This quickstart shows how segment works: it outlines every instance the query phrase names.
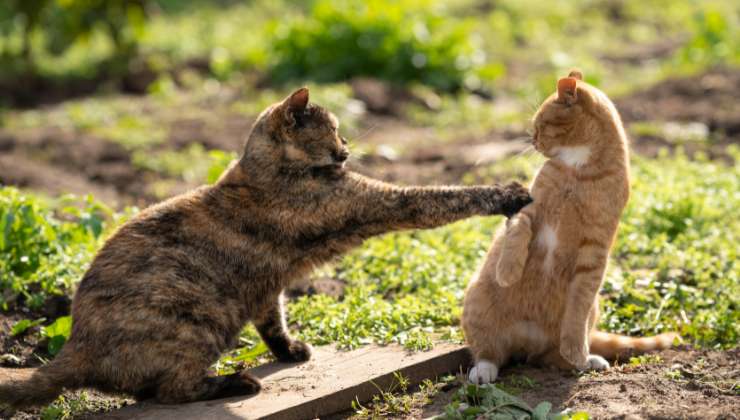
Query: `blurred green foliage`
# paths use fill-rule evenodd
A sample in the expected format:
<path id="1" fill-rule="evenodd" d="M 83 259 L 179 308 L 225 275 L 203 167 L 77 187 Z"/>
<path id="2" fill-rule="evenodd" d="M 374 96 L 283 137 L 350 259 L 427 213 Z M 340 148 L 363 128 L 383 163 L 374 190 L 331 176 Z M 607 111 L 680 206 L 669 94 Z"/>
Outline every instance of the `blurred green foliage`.
<path id="1" fill-rule="evenodd" d="M 54 55 L 60 55 L 77 41 L 89 38 L 95 30 L 100 30 L 107 34 L 114 46 L 116 54 L 122 56 L 129 56 L 135 53 L 137 41 L 144 29 L 146 0 L 7 0 L 0 4 L 0 52 L 5 59 L 18 57 L 23 60 L 22 64 L 31 65 L 35 56 L 45 52 Z M 35 49 L 42 50 L 36 53 Z"/>
<path id="2" fill-rule="evenodd" d="M 687 44 L 682 47 L 678 54 L 678 58 L 682 61 L 701 65 L 740 64 L 740 28 L 737 15 L 726 14 L 726 11 L 710 3 L 707 8 L 695 12 L 690 23 L 693 35 Z"/>
<path id="3" fill-rule="evenodd" d="M 372 76 L 400 83 L 418 81 L 443 90 L 456 90 L 465 84 L 473 69 L 484 61 L 485 54 L 471 42 L 470 26 L 463 21 L 446 18 L 445 9 L 434 2 L 421 0 L 406 0 L 391 2 L 380 0 L 361 1 L 355 0 L 331 1 L 317 1 L 308 16 L 277 25 L 271 47 L 272 58 L 269 73 L 270 78 L 279 82 L 294 79 L 312 79 L 322 82 L 342 81 L 357 76 Z"/>
<path id="4" fill-rule="evenodd" d="M 500 0 L 494 3 L 471 0 L 449 0 L 442 2 L 427 0 L 322 0 L 299 2 L 292 0 L 253 1 L 147 0 L 10 0 L 0 4 L 0 78 L 11 80 L 29 70 L 22 57 L 34 58 L 34 72 L 49 77 L 113 78 L 144 69 L 164 76 L 191 65 L 209 77 L 226 80 L 245 73 L 278 83 L 294 80 L 342 81 L 354 76 L 376 76 L 397 83 L 419 82 L 446 91 L 463 87 L 476 90 L 511 89 L 537 102 L 552 86 L 554 76 L 575 65 L 585 69 L 588 82 L 610 81 L 607 90 L 625 91 L 675 73 L 690 72 L 710 65 L 736 65 L 740 63 L 739 19 L 737 3 L 730 0 L 694 1 L 583 0 L 573 1 Z M 644 51 L 634 45 L 655 46 L 655 57 L 638 57 Z M 511 80 L 529 79 L 528 85 L 511 85 Z"/>
<path id="5" fill-rule="evenodd" d="M 92 255 L 100 245 L 103 232 L 113 214 L 107 207 L 89 197 L 81 201 L 72 197 L 61 197 L 53 206 L 47 201 L 32 195 L 25 194 L 12 187 L 0 187 L 0 253 L 3 257 L 0 261 L 0 309 L 7 310 L 21 304 L 31 309 L 39 309 L 50 296 L 70 293 L 72 285 L 79 281 Z"/>

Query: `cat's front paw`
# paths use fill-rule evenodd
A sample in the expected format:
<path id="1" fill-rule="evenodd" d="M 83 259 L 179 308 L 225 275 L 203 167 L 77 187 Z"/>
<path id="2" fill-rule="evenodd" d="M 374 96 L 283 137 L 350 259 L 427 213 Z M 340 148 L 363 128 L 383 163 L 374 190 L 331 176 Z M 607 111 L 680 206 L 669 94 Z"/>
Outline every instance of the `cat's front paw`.
<path id="1" fill-rule="evenodd" d="M 311 357 L 312 351 L 312 347 L 308 344 L 298 340 L 291 340 L 286 351 L 278 356 L 278 360 L 282 362 L 291 363 L 303 362 L 308 361 Z"/>
<path id="2" fill-rule="evenodd" d="M 511 182 L 503 187 L 502 196 L 501 198 L 502 202 L 499 207 L 500 209 L 499 213 L 504 215 L 509 218 L 516 214 L 524 207 L 533 201 L 528 189 L 519 183 L 517 182 Z"/>
<path id="3" fill-rule="evenodd" d="M 561 337 L 560 354 L 565 360 L 579 370 L 586 370 L 588 367 L 588 345 L 586 340 L 573 337 Z"/>
<path id="4" fill-rule="evenodd" d="M 510 286 L 519 281 L 523 273 L 523 267 L 520 267 L 508 260 L 501 259 L 497 265 L 496 270 L 496 281 L 500 286 L 505 288 Z"/>
<path id="5" fill-rule="evenodd" d="M 498 367 L 493 363 L 484 359 L 482 359 L 476 363 L 476 365 L 469 371 L 469 382 L 476 384 L 482 384 L 494 382 L 496 380 L 498 373 Z"/>
<path id="6" fill-rule="evenodd" d="M 587 362 L 586 362 L 588 370 L 593 370 L 597 371 L 609 369 L 609 363 L 606 359 L 598 355 L 592 354 L 587 357 Z"/>

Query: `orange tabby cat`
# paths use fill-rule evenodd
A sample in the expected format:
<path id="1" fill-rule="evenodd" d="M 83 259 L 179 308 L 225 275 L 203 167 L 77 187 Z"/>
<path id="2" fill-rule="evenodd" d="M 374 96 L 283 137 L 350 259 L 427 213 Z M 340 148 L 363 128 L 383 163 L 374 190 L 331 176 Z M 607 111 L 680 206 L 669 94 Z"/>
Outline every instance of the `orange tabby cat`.
<path id="1" fill-rule="evenodd" d="M 495 380 L 499 367 L 514 355 L 526 356 L 528 361 L 565 368 L 606 369 L 610 364 L 604 359 L 631 352 L 669 347 L 677 336 L 674 332 L 646 338 L 633 338 L 600 332 L 594 329 L 598 316 L 598 293 L 620 217 L 629 197 L 629 168 L 627 139 L 617 110 L 604 93 L 582 81 L 582 74 L 576 70 L 557 82 L 557 92 L 547 98 L 534 117 L 534 147 L 549 159 L 536 176 L 531 191 L 534 201 L 509 221 L 497 237 L 478 276 L 471 282 L 466 292 L 462 325 L 476 363 L 469 376 L 472 382 L 483 383 Z"/>

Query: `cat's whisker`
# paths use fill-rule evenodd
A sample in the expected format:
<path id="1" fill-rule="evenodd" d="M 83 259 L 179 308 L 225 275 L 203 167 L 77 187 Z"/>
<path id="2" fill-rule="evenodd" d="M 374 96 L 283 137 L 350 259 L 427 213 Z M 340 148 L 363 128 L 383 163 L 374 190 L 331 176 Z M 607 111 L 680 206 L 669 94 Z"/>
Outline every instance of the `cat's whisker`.
<path id="1" fill-rule="evenodd" d="M 525 137 L 520 137 L 511 141 L 515 143 L 523 144 L 526 146 L 521 150 L 511 156 L 514 157 L 519 157 L 523 155 L 529 154 L 530 155 L 534 153 L 531 153 L 536 151 L 533 145 L 534 139 L 530 136 Z"/>
<path id="2" fill-rule="evenodd" d="M 533 145 L 529 145 L 522 150 L 514 155 L 512 156 L 515 157 L 519 157 L 525 155 L 530 156 L 534 153 L 531 152 L 535 152 L 535 149 Z"/>
<path id="3" fill-rule="evenodd" d="M 351 140 L 354 142 L 360 140 L 370 134 L 376 127 L 377 129 L 378 124 L 373 124 L 373 125 L 369 127 L 366 131 L 353 139 Z"/>

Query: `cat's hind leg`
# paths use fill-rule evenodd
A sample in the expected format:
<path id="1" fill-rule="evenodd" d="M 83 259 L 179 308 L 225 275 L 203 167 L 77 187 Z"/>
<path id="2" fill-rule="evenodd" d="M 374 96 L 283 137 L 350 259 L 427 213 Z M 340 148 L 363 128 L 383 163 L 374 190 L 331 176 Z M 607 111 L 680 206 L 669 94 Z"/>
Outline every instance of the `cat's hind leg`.
<path id="1" fill-rule="evenodd" d="M 160 403 L 171 404 L 249 395 L 259 392 L 261 388 L 260 380 L 245 371 L 223 376 L 206 376 L 204 372 L 195 372 L 182 370 L 165 375 L 156 391 L 156 398 Z"/>
<path id="2" fill-rule="evenodd" d="M 599 355 L 591 354 L 587 355 L 585 365 L 579 368 L 575 367 L 572 363 L 566 360 L 561 354 L 559 349 L 554 349 L 541 358 L 539 365 L 550 366 L 565 370 L 577 369 L 585 371 L 586 370 L 590 370 L 599 371 L 608 369 L 610 366 L 608 361 Z"/>

